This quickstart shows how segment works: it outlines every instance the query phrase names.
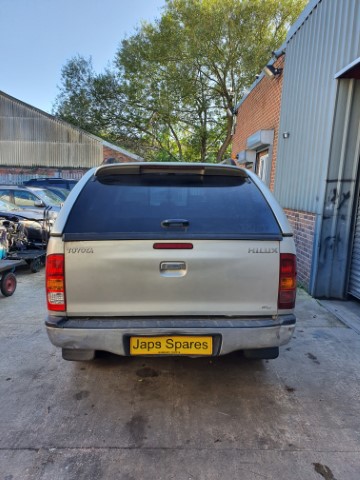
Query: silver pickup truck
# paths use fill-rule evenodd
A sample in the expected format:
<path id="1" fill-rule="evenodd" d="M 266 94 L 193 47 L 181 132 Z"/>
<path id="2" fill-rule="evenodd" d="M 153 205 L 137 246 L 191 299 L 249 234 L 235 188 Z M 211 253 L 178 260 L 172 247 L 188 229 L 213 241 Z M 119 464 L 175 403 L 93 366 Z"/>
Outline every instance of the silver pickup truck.
<path id="1" fill-rule="evenodd" d="M 205 164 L 133 163 L 105 165 L 89 171 L 72 190 L 61 211 L 52 231 L 48 246 L 46 268 L 46 290 L 48 309 L 46 328 L 51 342 L 62 349 L 63 358 L 67 360 L 91 360 L 98 349 L 121 355 L 160 355 L 217 356 L 240 350 L 249 358 L 277 358 L 280 347 L 289 341 L 295 328 L 296 260 L 292 232 L 284 213 L 270 192 L 254 173 L 232 166 Z"/>

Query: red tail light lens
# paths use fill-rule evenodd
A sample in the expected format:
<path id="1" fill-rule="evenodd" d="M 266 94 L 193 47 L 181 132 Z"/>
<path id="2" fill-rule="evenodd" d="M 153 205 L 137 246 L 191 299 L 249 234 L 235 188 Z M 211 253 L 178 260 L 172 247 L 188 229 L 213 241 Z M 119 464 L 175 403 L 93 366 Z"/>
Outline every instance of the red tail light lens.
<path id="1" fill-rule="evenodd" d="M 48 311 L 66 311 L 65 287 L 64 264 L 64 255 L 60 254 L 52 254 L 47 257 L 46 264 L 46 290 Z"/>
<path id="2" fill-rule="evenodd" d="M 193 244 L 191 243 L 154 243 L 153 246 L 154 249 L 193 249 Z"/>
<path id="3" fill-rule="evenodd" d="M 296 256 L 292 254 L 280 254 L 280 266 L 279 283 L 278 306 L 279 309 L 291 309 L 295 307 L 296 291 Z"/>

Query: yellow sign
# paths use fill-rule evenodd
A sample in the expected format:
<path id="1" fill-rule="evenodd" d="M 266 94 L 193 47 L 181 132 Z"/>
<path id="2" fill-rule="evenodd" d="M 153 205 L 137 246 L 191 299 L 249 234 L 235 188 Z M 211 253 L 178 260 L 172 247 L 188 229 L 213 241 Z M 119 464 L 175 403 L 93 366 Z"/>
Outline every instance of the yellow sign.
<path id="1" fill-rule="evenodd" d="M 154 337 L 138 336 L 130 338 L 130 354 L 133 355 L 212 355 L 213 351 L 212 338 L 211 336 L 158 336 Z"/>

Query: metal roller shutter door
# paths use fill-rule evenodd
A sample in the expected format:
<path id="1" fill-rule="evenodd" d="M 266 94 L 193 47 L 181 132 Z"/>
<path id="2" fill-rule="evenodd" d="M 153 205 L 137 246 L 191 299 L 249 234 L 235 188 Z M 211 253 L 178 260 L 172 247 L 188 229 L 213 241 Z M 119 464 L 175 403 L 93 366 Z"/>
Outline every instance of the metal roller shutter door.
<path id="1" fill-rule="evenodd" d="M 355 229 L 353 244 L 353 249 L 352 253 L 350 269 L 349 288 L 349 293 L 355 297 L 360 299 L 360 200 L 359 198 L 357 209 Z"/>

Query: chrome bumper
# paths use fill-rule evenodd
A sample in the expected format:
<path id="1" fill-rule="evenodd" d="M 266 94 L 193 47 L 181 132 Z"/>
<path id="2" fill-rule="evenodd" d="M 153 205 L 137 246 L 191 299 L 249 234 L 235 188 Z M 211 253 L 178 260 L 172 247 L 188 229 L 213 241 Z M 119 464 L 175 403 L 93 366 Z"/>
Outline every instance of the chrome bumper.
<path id="1" fill-rule="evenodd" d="M 111 318 L 107 319 L 93 318 L 74 318 L 70 319 L 54 316 L 49 316 L 46 322 L 46 328 L 50 340 L 55 346 L 67 349 L 100 350 L 111 352 L 120 355 L 129 355 L 129 336 L 181 335 L 209 335 L 219 339 L 216 355 L 222 355 L 239 350 L 276 347 L 288 343 L 294 331 L 296 320 L 294 315 L 288 314 L 273 319 L 269 318 L 254 319 L 210 317 L 204 318 L 164 318 L 160 319 L 148 318 L 137 319 Z"/>

